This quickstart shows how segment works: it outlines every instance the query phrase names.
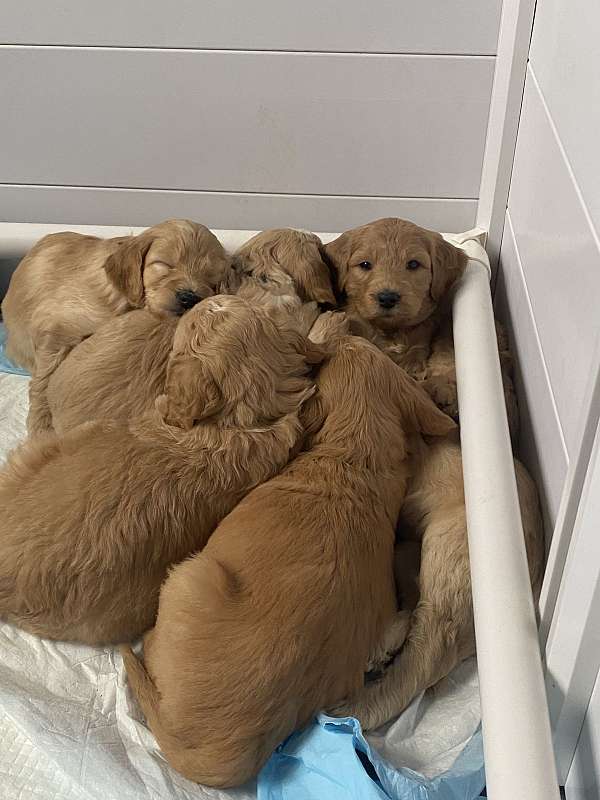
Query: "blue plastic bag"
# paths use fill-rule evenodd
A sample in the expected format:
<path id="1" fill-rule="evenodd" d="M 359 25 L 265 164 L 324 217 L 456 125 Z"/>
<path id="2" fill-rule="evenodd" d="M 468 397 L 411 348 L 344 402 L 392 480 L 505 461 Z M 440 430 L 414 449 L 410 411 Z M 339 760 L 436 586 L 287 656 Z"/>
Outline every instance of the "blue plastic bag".
<path id="1" fill-rule="evenodd" d="M 0 372 L 8 373 L 26 376 L 29 376 L 30 373 L 16 365 L 7 358 L 5 354 L 6 330 L 4 325 L 0 322 Z"/>
<path id="2" fill-rule="evenodd" d="M 258 780 L 258 800 L 386 800 L 476 800 L 485 786 L 482 743 L 480 729 L 475 733 L 450 769 L 434 778 L 428 779 L 409 769 L 397 769 L 384 760 L 369 744 L 363 736 L 358 721 L 352 718 L 337 719 L 321 714 L 312 724 L 302 731 L 294 733 L 278 748 L 260 773 Z"/>

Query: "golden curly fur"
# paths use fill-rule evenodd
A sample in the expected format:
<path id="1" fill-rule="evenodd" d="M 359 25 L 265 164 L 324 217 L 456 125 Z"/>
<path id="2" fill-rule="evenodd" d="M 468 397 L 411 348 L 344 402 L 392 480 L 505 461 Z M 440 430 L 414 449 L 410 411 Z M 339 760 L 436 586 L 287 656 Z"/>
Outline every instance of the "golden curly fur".
<path id="1" fill-rule="evenodd" d="M 96 419 L 126 420 L 139 415 L 151 406 L 164 387 L 167 361 L 177 320 L 169 317 L 160 319 L 146 310 L 139 310 L 110 321 L 74 349 L 58 368 L 49 381 L 47 395 L 54 428 L 58 432 L 64 432 L 83 422 Z M 307 331 L 317 312 L 315 303 L 307 303 L 303 312 L 299 311 L 303 300 L 325 302 L 334 300 L 328 270 L 320 257 L 318 238 L 298 231 L 286 229 L 264 232 L 250 240 L 234 256 L 235 269 L 228 272 L 225 283 L 227 293 L 235 292 L 253 304 L 266 304 L 276 313 L 277 309 L 293 310 L 299 323 L 304 312 Z"/>
<path id="2" fill-rule="evenodd" d="M 45 434 L 28 441 L 15 451 L 0 476 L 0 617 L 43 637 L 98 643 L 132 640 L 152 624 L 157 610 L 159 589 L 169 566 L 203 547 L 214 528 L 250 489 L 273 476 L 286 464 L 302 433 L 298 409 L 313 390 L 308 363 L 322 357 L 297 330 L 294 321 L 281 315 L 277 324 L 263 308 L 253 308 L 242 298 L 219 296 L 204 300 L 180 319 L 175 332 L 164 393 L 157 398 L 155 409 L 128 424 L 105 422 L 85 423 L 64 436 Z"/>
<path id="3" fill-rule="evenodd" d="M 323 307 L 333 307 L 337 305 L 329 270 L 323 258 L 324 249 L 321 240 L 314 234 L 293 229 L 271 229 L 259 233 L 242 246 L 234 257 L 234 267 L 242 277 L 251 276 L 261 284 L 273 289 L 288 284 L 290 277 L 295 291 L 302 302 L 314 301 Z"/>
<path id="4" fill-rule="evenodd" d="M 458 408 L 450 307 L 451 291 L 466 267 L 467 259 L 463 251 L 444 240 L 439 233 L 427 230 L 407 221 L 394 218 L 385 218 L 346 232 L 324 247 L 326 256 L 336 271 L 338 291 L 346 298 L 346 308 L 353 321 L 352 332 L 370 339 L 422 385 L 439 407 L 458 421 Z M 503 328 L 498 324 L 498 344 L 502 359 L 502 371 L 511 436 L 516 440 L 518 429 L 518 412 L 512 377 L 512 362 Z"/>
<path id="5" fill-rule="evenodd" d="M 204 226 L 185 220 L 169 220 L 146 230 L 138 236 L 120 237 L 106 240 L 69 232 L 48 235 L 38 242 L 19 264 L 12 278 L 2 305 L 2 316 L 7 329 L 7 355 L 16 362 L 28 368 L 32 373 L 28 430 L 33 433 L 51 429 L 51 419 L 46 393 L 49 378 L 72 348 L 107 321 L 132 309 L 144 307 L 157 315 L 180 314 L 202 298 L 210 296 L 226 275 L 231 263 L 215 236 Z"/>
<path id="6" fill-rule="evenodd" d="M 311 437 L 309 450 L 299 455 L 280 475 L 252 491 L 218 527 L 203 552 L 173 569 L 162 589 L 156 627 L 144 638 L 144 668 L 129 648 L 122 648 L 130 684 L 168 761 L 187 778 L 210 786 L 235 786 L 255 775 L 279 742 L 308 721 L 320 709 L 362 685 L 369 654 L 396 610 L 392 562 L 395 523 L 407 484 L 410 451 L 420 432 L 439 436 L 455 426 L 408 377 L 371 344 L 355 337 L 344 337 L 318 376 L 318 393 L 308 401 L 303 416 Z"/>

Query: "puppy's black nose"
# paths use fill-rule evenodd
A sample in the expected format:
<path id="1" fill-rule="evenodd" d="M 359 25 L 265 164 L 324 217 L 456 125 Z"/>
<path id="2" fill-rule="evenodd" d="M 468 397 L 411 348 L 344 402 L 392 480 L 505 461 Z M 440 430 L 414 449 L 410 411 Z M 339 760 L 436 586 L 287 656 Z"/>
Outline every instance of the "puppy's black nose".
<path id="1" fill-rule="evenodd" d="M 199 302 L 200 302 L 202 298 L 194 292 L 190 290 L 178 290 L 176 293 L 176 299 L 179 307 L 183 311 L 189 310 Z"/>
<path id="2" fill-rule="evenodd" d="M 400 299 L 399 293 L 389 290 L 383 290 L 377 294 L 377 300 L 380 306 L 385 309 L 391 309 L 397 304 Z"/>

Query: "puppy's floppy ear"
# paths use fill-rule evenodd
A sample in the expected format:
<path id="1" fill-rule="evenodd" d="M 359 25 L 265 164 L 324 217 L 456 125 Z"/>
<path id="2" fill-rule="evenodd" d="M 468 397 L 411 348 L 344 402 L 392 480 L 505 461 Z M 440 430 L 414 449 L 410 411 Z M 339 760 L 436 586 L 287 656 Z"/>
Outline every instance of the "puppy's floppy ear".
<path id="1" fill-rule="evenodd" d="M 444 240 L 439 234 L 435 234 L 431 244 L 432 278 L 430 292 L 433 301 L 438 302 L 462 275 L 466 267 L 468 259 L 464 251 Z"/>
<path id="2" fill-rule="evenodd" d="M 402 417 L 416 430 L 426 435 L 437 436 L 443 436 L 455 430 L 457 426 L 453 419 L 440 410 L 422 388 L 401 368 L 396 366 L 395 372 L 396 380 L 396 394 Z"/>
<path id="3" fill-rule="evenodd" d="M 205 361 L 199 357 L 183 356 L 173 356 L 169 364 L 166 392 L 156 399 L 156 407 L 166 424 L 186 430 L 191 429 L 195 423 L 214 415 L 224 407 L 224 398 Z"/>
<path id="4" fill-rule="evenodd" d="M 314 240 L 303 242 L 298 258 L 291 274 L 293 278 L 297 282 L 301 297 L 306 301 L 313 300 L 320 304 L 335 307 L 337 303 L 332 286 L 332 279 L 328 265 L 322 256 L 324 247 L 315 235 Z"/>
<path id="5" fill-rule="evenodd" d="M 345 287 L 348 271 L 352 245 L 352 231 L 347 231 L 333 241 L 324 246 L 323 250 L 326 258 L 333 269 L 338 291 L 343 291 Z"/>
<path id="6" fill-rule="evenodd" d="M 130 304 L 135 307 L 142 307 L 144 303 L 144 291 L 143 278 L 144 260 L 154 238 L 151 234 L 143 233 L 137 236 L 128 237 L 119 245 L 117 250 L 107 260 L 104 265 L 105 272 L 114 286 L 126 296 Z"/>

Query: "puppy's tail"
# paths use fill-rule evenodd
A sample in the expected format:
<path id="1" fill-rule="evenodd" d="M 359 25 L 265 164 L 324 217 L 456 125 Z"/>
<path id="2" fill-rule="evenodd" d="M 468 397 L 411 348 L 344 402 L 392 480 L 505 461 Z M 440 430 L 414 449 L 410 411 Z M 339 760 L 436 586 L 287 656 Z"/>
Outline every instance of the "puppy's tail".
<path id="1" fill-rule="evenodd" d="M 136 656 L 129 645 L 121 645 L 119 649 L 122 655 L 130 687 L 140 706 L 152 731 L 159 742 L 164 738 L 166 732 L 163 733 L 159 718 L 160 694 L 145 667 Z"/>

